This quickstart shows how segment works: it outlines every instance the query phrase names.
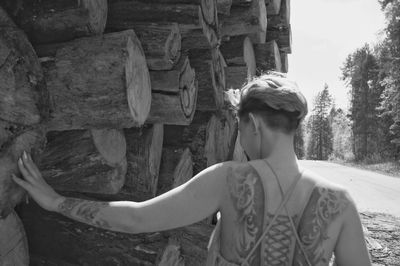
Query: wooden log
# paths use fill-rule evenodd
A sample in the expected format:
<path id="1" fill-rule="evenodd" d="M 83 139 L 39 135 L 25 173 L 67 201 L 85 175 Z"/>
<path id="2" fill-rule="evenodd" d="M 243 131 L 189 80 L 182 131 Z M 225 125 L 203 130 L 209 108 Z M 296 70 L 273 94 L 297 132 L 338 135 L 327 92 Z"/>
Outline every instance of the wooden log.
<path id="1" fill-rule="evenodd" d="M 40 160 L 39 167 L 45 180 L 55 189 L 61 191 L 69 191 L 102 194 L 117 194 L 125 183 L 125 176 L 127 171 L 126 150 L 126 144 L 125 137 L 122 131 L 114 129 L 104 129 L 102 130 L 75 130 L 59 132 L 48 132 L 47 137 L 48 143 L 44 152 L 40 156 Z"/>
<path id="2" fill-rule="evenodd" d="M 151 95 L 150 77 L 141 45 L 133 31 L 129 30 L 121 32 L 107 34 L 100 36 L 80 38 L 67 43 L 57 50 L 54 61 L 47 62 L 44 66 L 46 79 L 52 102 L 51 111 L 51 118 L 48 124 L 49 130 L 63 130 L 93 128 L 124 128 L 143 125 L 150 111 Z"/>
<path id="3" fill-rule="evenodd" d="M 231 110 L 225 110 L 219 114 L 214 114 L 209 121 L 207 126 L 206 133 L 205 156 L 207 159 L 207 166 L 226 161 L 231 160 L 233 153 L 238 130 L 236 120 Z"/>
<path id="4" fill-rule="evenodd" d="M 1 81 L 0 86 L 0 119 L 14 124 L 25 125 L 33 125 L 40 122 L 48 116 L 48 97 L 41 67 L 38 59 L 31 45 L 24 34 L 13 22 L 2 8 L 0 8 L 0 77 Z"/>
<path id="5" fill-rule="evenodd" d="M 200 25 L 204 35 L 208 41 L 211 48 L 218 48 L 221 42 L 220 26 L 218 17 L 217 8 L 217 0 L 201 0 L 200 8 L 198 12 L 199 24 Z"/>
<path id="6" fill-rule="evenodd" d="M 22 222 L 14 211 L 4 219 L 0 219 L 0 264 L 5 266 L 10 265 L 29 266 L 29 259 L 28 244 L 24 228 Z"/>
<path id="7" fill-rule="evenodd" d="M 156 196 L 163 142 L 163 136 L 164 128 L 162 124 L 157 124 L 153 125 L 147 125 L 140 129 L 132 128 L 124 130 L 127 142 L 127 152 L 128 170 L 125 185 L 121 192 L 116 199 L 121 200 L 126 200 L 143 201 L 152 198 Z"/>
<path id="8" fill-rule="evenodd" d="M 157 123 L 183 125 L 188 125 L 192 121 L 196 106 L 197 96 L 198 90 L 195 71 L 190 65 L 188 57 L 184 55 L 173 70 L 169 71 L 150 71 L 152 90 L 152 98 L 151 109 L 148 117 L 146 123 L 152 124 Z"/>
<path id="9" fill-rule="evenodd" d="M 153 23 L 143 22 L 123 23 L 120 25 L 114 25 L 113 28 L 109 28 L 108 31 L 118 31 L 130 29 L 134 30 L 142 45 L 145 54 L 148 67 L 152 70 L 169 70 L 176 64 L 180 57 L 181 45 L 181 36 L 178 24 L 176 23 Z"/>
<path id="10" fill-rule="evenodd" d="M 246 84 L 248 76 L 248 68 L 245 66 L 227 66 L 229 67 L 225 67 L 226 79 L 227 85 L 227 89 L 240 89 L 242 88 L 244 84 Z"/>
<path id="11" fill-rule="evenodd" d="M 276 15 L 268 14 L 268 29 L 277 29 L 285 27 L 289 27 L 290 23 L 290 0 L 282 0 L 281 5 L 280 12 Z"/>
<path id="12" fill-rule="evenodd" d="M 233 156 L 232 160 L 234 161 L 243 162 L 247 162 L 248 160 L 247 156 L 245 152 L 240 143 L 240 133 L 238 133 L 237 136 L 235 144 L 234 153 L 233 151 Z"/>
<path id="13" fill-rule="evenodd" d="M 196 4 L 167 4 L 169 5 L 158 3 L 145 3 L 133 0 L 127 0 L 125 1 L 110 1 L 106 29 L 110 28 L 111 29 L 127 23 L 138 22 L 175 22 L 181 24 L 190 25 L 199 28 L 198 10 L 199 6 Z"/>
<path id="14" fill-rule="evenodd" d="M 265 0 L 266 5 L 267 9 L 268 16 L 273 15 L 278 15 L 280 11 L 281 5 L 281 1 L 283 0 Z"/>
<path id="15" fill-rule="evenodd" d="M 11 175 L 14 174 L 20 177 L 17 161 L 22 155 L 23 151 L 30 152 L 34 161 L 36 161 L 37 154 L 40 153 L 44 146 L 45 141 L 44 134 L 45 136 L 44 130 L 40 127 L 33 129 L 24 131 L 3 145 L 0 151 L 0 218 L 5 218 L 23 198 L 25 194 L 24 190 L 12 180 Z"/>
<path id="16" fill-rule="evenodd" d="M 12 14 L 14 19 L 21 29 L 23 29 L 32 43 L 47 43 L 68 41 L 79 37 L 95 35 L 103 33 L 107 18 L 107 0 L 28 0 L 21 0 L 17 1 L 11 0 L 6 0 L 5 5 L 9 13 Z"/>
<path id="17" fill-rule="evenodd" d="M 205 169 L 207 166 L 207 161 L 204 150 L 205 146 L 206 136 L 206 130 L 207 124 L 212 115 L 212 112 L 205 112 L 197 110 L 194 116 L 193 120 L 191 124 L 187 126 L 166 126 L 164 134 L 164 145 L 167 146 L 183 147 L 188 146 L 192 154 L 193 164 L 193 173 L 194 175 Z"/>
<path id="18" fill-rule="evenodd" d="M 281 54 L 281 64 L 282 66 L 281 71 L 284 73 L 288 73 L 289 67 L 288 58 L 288 54 L 283 52 L 279 53 Z"/>
<path id="19" fill-rule="evenodd" d="M 268 42 L 274 40 L 277 42 L 280 51 L 290 54 L 292 51 L 292 38 L 291 27 L 289 24 L 289 27 L 283 27 L 279 29 L 269 30 L 267 32 L 266 41 Z"/>
<path id="20" fill-rule="evenodd" d="M 245 36 L 234 36 L 229 39 L 229 41 L 223 42 L 221 47 L 221 51 L 226 62 L 228 66 L 246 66 L 248 70 L 247 73 L 247 77 L 249 78 L 253 77 L 256 73 L 256 63 L 255 54 L 252 41 L 249 37 Z"/>
<path id="21" fill-rule="evenodd" d="M 226 64 L 224 59 L 219 49 L 210 49 L 202 50 L 190 50 L 189 58 L 192 65 L 196 72 L 196 76 L 198 81 L 198 86 L 197 109 L 203 111 L 213 111 L 221 109 L 224 104 L 224 93 L 226 86 L 225 72 L 224 72 Z"/>
<path id="22" fill-rule="evenodd" d="M 267 13 L 265 4 L 265 0 L 253 0 L 248 7 L 237 6 L 233 6 L 231 9 L 230 15 L 226 16 L 221 19 L 221 36 L 235 36 L 248 34 L 253 33 L 266 32 L 267 26 Z"/>
<path id="23" fill-rule="evenodd" d="M 169 265 L 160 263 L 166 257 L 165 251 L 169 254 L 174 253 L 179 249 L 180 257 L 185 259 L 185 265 L 202 265 L 206 259 L 207 251 L 207 244 L 212 230 L 212 226 L 200 223 L 177 229 L 160 233 L 132 234 L 120 233 L 98 229 L 72 220 L 55 213 L 48 213 L 33 203 L 21 206 L 19 212 L 24 225 L 30 246 L 30 252 L 39 256 L 75 265 L 142 265 L 146 266 L 155 265 Z M 175 247 L 175 252 L 170 251 Z M 174 239 L 173 243 L 168 239 Z"/>
<path id="24" fill-rule="evenodd" d="M 170 146 L 164 146 L 162 152 L 161 164 L 160 168 L 159 177 L 158 183 L 157 194 L 160 195 L 190 180 L 193 176 L 193 164 L 192 155 L 189 148 L 185 148 Z"/>
<path id="25" fill-rule="evenodd" d="M 270 42 L 262 44 L 254 44 L 254 49 L 256 61 L 257 74 L 260 75 L 266 72 L 271 70 L 281 72 L 282 70 L 281 58 L 278 46 L 276 42 L 274 41 L 270 41 Z"/>

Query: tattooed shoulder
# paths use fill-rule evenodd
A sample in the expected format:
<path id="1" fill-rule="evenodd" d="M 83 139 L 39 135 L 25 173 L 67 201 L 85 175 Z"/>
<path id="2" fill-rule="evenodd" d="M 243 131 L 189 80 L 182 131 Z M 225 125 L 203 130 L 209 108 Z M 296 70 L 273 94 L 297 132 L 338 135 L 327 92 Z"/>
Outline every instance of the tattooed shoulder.
<path id="1" fill-rule="evenodd" d="M 239 256 L 244 257 L 254 245 L 262 232 L 264 212 L 264 193 L 261 178 L 255 169 L 250 164 L 237 164 L 228 168 L 227 175 L 227 182 L 229 191 L 229 195 L 234 209 L 236 213 L 236 218 L 235 222 L 237 231 L 237 241 L 235 245 L 235 249 Z M 254 261 L 254 257 L 250 260 Z"/>
<path id="2" fill-rule="evenodd" d="M 329 239 L 328 230 L 331 224 L 339 218 L 345 211 L 351 202 L 351 198 L 345 190 L 327 185 L 317 185 L 314 189 L 300 221 L 298 231 L 300 239 L 304 246 L 306 252 L 313 266 L 322 263 L 326 263 L 327 259 L 327 255 L 324 249 L 323 242 Z"/>

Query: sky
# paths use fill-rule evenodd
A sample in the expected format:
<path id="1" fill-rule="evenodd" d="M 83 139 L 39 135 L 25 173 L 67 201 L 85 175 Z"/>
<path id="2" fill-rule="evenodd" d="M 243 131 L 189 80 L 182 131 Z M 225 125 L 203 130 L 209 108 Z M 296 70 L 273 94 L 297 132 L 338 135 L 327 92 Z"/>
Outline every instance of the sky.
<path id="1" fill-rule="evenodd" d="M 326 82 L 338 108 L 348 108 L 348 89 L 340 78 L 342 65 L 348 55 L 366 43 L 372 44 L 383 38 L 382 31 L 385 25 L 384 14 L 381 10 L 377 0 L 291 0 L 292 53 L 289 57 L 289 68 L 288 77 L 296 81 L 311 106 L 313 99 L 317 92 L 323 89 Z"/>

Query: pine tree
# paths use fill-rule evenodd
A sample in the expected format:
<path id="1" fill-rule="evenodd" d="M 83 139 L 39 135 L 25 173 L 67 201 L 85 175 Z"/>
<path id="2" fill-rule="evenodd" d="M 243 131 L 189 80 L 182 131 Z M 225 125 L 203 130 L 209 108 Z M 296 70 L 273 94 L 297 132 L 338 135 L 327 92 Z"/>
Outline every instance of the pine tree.
<path id="1" fill-rule="evenodd" d="M 325 84 L 324 89 L 317 94 L 314 101 L 314 107 L 311 115 L 308 121 L 308 130 L 307 153 L 307 158 L 315 160 L 327 160 L 332 152 L 332 130 L 330 120 L 330 111 L 332 107 L 332 98 L 329 92 L 327 83 Z"/>

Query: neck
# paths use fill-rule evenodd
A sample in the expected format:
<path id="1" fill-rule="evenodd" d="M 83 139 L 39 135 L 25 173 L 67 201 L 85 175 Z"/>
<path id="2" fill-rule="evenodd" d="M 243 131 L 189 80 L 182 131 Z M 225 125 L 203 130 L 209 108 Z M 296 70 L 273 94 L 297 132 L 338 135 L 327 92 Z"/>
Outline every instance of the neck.
<path id="1" fill-rule="evenodd" d="M 280 173 L 287 176 L 293 176 L 299 174 L 299 169 L 297 157 L 294 151 L 293 137 L 294 136 L 280 133 L 277 133 L 277 136 L 274 136 L 274 140 L 272 148 L 265 145 L 264 144 L 261 153 L 261 158 L 267 160 L 278 174 Z"/>

